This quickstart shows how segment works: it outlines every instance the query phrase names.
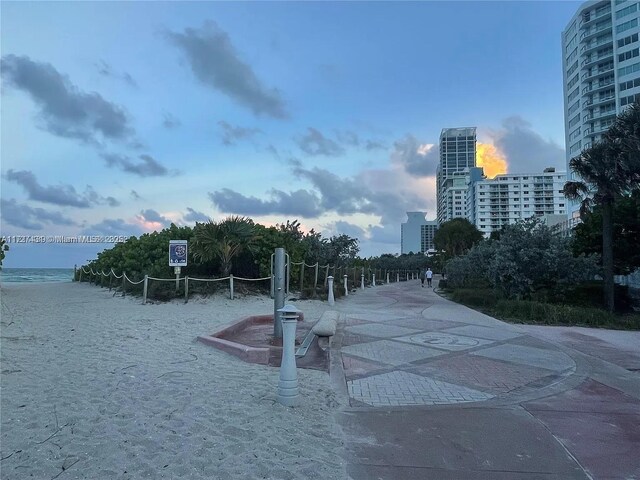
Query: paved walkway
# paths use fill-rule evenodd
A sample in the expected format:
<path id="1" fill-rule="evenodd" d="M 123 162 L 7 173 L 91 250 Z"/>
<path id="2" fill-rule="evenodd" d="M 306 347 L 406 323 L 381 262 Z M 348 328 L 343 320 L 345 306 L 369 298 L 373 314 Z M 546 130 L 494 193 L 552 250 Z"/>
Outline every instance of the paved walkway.
<path id="1" fill-rule="evenodd" d="M 621 342 L 629 351 L 617 349 L 618 367 L 606 356 L 588 353 L 606 352 L 613 347 L 602 344 L 583 353 L 559 343 L 550 343 L 548 329 L 542 331 L 508 324 L 446 300 L 415 280 L 365 289 L 335 303 L 344 320 L 333 344 L 332 374 L 336 388 L 342 392 L 348 405 L 339 417 L 348 440 L 347 455 L 350 475 L 355 479 L 531 479 L 535 478 L 580 479 L 640 479 L 640 374 L 622 367 L 633 364 L 640 353 L 640 333 L 627 333 L 639 340 Z"/>

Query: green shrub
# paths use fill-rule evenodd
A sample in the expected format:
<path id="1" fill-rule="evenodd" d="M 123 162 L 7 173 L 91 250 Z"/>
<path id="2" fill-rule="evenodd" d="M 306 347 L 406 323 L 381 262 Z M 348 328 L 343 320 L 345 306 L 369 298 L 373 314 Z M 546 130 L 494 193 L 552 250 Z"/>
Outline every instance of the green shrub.
<path id="1" fill-rule="evenodd" d="M 475 307 L 486 308 L 490 308 L 496 305 L 496 304 L 501 298 L 500 294 L 496 290 L 485 288 L 480 288 L 476 289 L 457 289 L 452 292 L 451 299 L 456 302 Z"/>
<path id="2" fill-rule="evenodd" d="M 570 305 L 562 305 L 523 300 L 512 300 L 500 299 L 493 308 L 493 312 L 498 316 L 505 319 L 522 323 L 530 323 L 550 325 L 571 325 L 631 329 L 640 329 L 640 315 L 619 316 L 598 308 L 582 307 Z"/>

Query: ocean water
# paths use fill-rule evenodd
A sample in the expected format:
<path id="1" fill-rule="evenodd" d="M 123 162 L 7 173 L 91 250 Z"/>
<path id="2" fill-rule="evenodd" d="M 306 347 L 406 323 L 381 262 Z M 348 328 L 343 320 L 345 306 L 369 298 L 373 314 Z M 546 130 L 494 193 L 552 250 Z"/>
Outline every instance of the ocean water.
<path id="1" fill-rule="evenodd" d="M 22 283 L 45 282 L 70 282 L 73 278 L 73 269 L 41 268 L 3 268 L 0 272 L 0 283 Z"/>

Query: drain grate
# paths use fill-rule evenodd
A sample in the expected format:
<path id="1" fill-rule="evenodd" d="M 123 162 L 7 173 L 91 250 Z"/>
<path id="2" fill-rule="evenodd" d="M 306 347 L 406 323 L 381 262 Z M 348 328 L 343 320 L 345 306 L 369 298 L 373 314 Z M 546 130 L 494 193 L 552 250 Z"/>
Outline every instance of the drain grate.
<path id="1" fill-rule="evenodd" d="M 295 356 L 296 358 L 300 358 L 305 356 L 315 336 L 315 335 L 312 330 L 310 330 L 305 337 L 302 343 L 296 351 Z"/>

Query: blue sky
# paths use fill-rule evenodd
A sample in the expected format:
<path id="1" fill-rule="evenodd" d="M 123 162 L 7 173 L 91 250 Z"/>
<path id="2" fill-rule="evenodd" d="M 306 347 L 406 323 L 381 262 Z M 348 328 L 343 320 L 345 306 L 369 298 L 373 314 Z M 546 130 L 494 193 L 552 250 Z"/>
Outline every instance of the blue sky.
<path id="1" fill-rule="evenodd" d="M 227 2 L 1 2 L 2 106 L 0 111 L 2 235 L 130 235 L 162 228 L 171 223 L 191 225 L 208 217 L 218 221 L 232 214 L 248 215 L 259 223 L 274 224 L 294 219 L 328 236 L 343 233 L 359 238 L 362 256 L 400 252 L 400 226 L 406 211 L 422 210 L 435 217 L 435 174 L 438 138 L 442 127 L 477 126 L 479 142 L 490 146 L 489 152 L 511 172 L 539 171 L 547 165 L 565 169 L 560 34 L 580 2 L 477 2 L 225 3 Z M 108 245 L 12 244 L 5 267 L 68 267 L 85 262 Z"/>

